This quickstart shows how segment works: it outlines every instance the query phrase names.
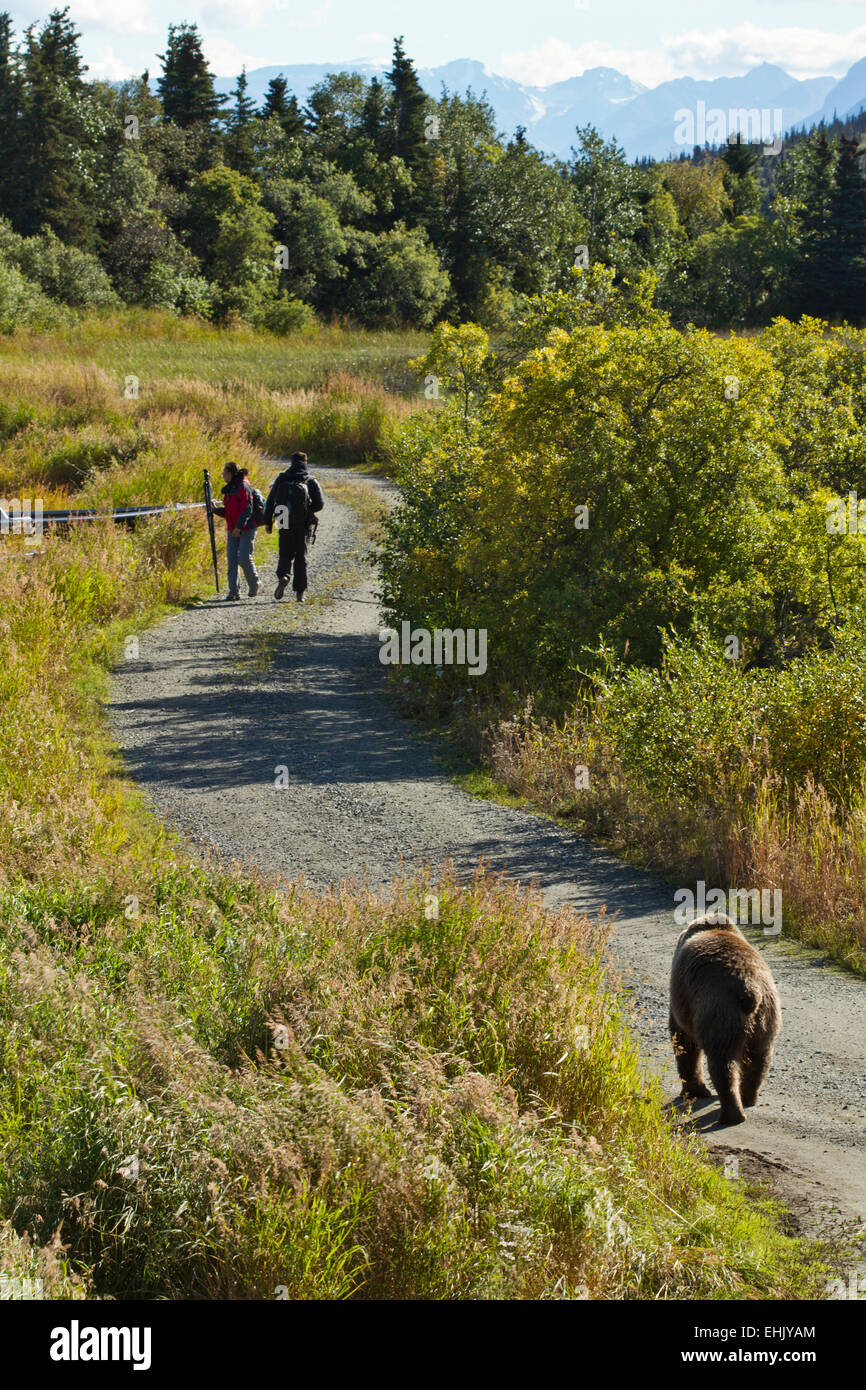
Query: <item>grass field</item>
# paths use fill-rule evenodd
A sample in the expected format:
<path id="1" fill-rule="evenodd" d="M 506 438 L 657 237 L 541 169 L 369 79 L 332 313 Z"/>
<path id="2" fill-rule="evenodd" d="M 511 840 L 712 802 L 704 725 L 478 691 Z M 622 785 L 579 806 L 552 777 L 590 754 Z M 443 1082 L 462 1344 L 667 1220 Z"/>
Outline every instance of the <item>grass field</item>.
<path id="1" fill-rule="evenodd" d="M 377 383 L 398 394 L 411 395 L 419 391 L 418 376 L 407 367 L 408 360 L 424 352 L 430 335 L 412 330 L 384 332 L 328 325 L 305 328 L 288 337 L 266 334 L 244 327 L 218 329 L 198 320 L 178 318 L 159 311 L 127 309 L 120 313 L 92 316 L 71 327 L 47 334 L 0 335 L 0 360 L 29 360 L 41 366 L 47 360 L 94 365 L 113 375 L 121 387 L 126 376 L 135 373 L 143 381 L 181 377 L 228 389 L 255 385 L 271 392 L 323 387 L 331 375 L 338 373 Z"/>

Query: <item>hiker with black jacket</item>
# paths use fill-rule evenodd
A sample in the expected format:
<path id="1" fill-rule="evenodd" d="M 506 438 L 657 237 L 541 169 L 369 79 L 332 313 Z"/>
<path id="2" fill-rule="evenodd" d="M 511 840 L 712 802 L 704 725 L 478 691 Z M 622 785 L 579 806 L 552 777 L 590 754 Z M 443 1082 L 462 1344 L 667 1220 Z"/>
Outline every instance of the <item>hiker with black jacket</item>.
<path id="1" fill-rule="evenodd" d="M 317 480 L 309 474 L 306 453 L 299 452 L 292 455 L 289 468 L 277 477 L 271 489 L 265 507 L 265 528 L 270 535 L 276 520 L 279 539 L 279 553 L 275 599 L 283 597 L 294 567 L 293 587 L 297 601 L 303 603 L 308 583 L 307 564 L 307 550 L 311 531 L 318 524 L 316 514 L 323 509 L 324 501 L 322 490 Z"/>

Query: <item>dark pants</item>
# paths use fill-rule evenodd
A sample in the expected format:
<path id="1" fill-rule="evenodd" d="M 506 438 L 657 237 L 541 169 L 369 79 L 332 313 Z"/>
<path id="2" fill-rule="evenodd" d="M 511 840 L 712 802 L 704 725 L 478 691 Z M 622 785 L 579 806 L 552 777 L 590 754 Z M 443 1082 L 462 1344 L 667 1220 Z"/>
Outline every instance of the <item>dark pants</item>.
<path id="1" fill-rule="evenodd" d="M 279 554 L 277 574 L 279 580 L 288 580 L 291 576 L 293 563 L 294 569 L 293 590 L 298 593 L 305 593 L 308 584 L 307 563 L 307 534 L 305 529 L 293 529 L 279 530 Z"/>

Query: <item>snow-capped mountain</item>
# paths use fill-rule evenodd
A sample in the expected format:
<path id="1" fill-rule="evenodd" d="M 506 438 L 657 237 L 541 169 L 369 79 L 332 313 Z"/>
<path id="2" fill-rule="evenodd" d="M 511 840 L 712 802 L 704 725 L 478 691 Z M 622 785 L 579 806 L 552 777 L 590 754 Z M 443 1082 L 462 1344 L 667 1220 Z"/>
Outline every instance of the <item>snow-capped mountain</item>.
<path id="1" fill-rule="evenodd" d="M 726 132 L 739 111 L 741 121 L 759 119 L 775 133 L 855 114 L 866 106 L 866 57 L 855 64 L 841 80 L 828 76 L 798 80 L 777 66 L 765 62 L 741 76 L 702 80 L 679 78 L 649 89 L 612 68 L 598 67 L 546 87 L 529 86 L 493 73 L 484 63 L 462 58 L 438 67 L 417 69 L 420 81 L 430 96 L 438 97 L 444 89 L 461 94 L 471 89 L 476 96 L 484 95 L 494 109 L 499 128 L 508 135 L 522 125 L 533 144 L 551 154 L 567 158 L 578 126 L 594 124 L 606 138 L 615 137 L 630 157 L 653 156 L 661 158 L 691 149 L 692 144 L 715 143 L 720 112 Z M 364 60 L 350 64 L 311 64 L 264 67 L 248 72 L 248 95 L 260 104 L 271 78 L 281 73 L 302 104 L 314 86 L 332 72 L 350 70 L 368 78 L 384 78 L 386 68 Z M 237 78 L 217 78 L 217 91 L 230 93 Z"/>

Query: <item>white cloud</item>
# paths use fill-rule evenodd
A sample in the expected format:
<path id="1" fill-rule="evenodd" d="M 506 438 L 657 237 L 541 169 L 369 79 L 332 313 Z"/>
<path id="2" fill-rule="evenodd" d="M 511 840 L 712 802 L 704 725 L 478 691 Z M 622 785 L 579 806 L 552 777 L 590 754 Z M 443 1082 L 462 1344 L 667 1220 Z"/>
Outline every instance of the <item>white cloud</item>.
<path id="1" fill-rule="evenodd" d="M 244 67 L 250 70 L 274 64 L 273 57 L 264 56 L 243 51 L 228 40 L 203 36 L 202 47 L 209 64 L 214 74 L 221 77 L 238 75 Z"/>
<path id="2" fill-rule="evenodd" d="M 99 50 L 96 57 L 88 62 L 87 77 L 111 82 L 120 81 L 138 74 L 138 69 L 126 60 L 118 57 L 110 47 Z"/>
<path id="3" fill-rule="evenodd" d="M 551 38 L 538 47 L 523 52 L 503 54 L 499 63 L 491 65 L 504 75 L 529 85 L 544 86 L 579 75 L 587 69 L 601 66 L 615 68 L 633 78 L 652 86 L 676 74 L 668 57 L 659 51 L 620 48 L 603 42 L 593 42 L 575 46 L 567 41 Z"/>
<path id="4" fill-rule="evenodd" d="M 327 0 L 316 9 L 305 9 L 294 0 L 207 0 L 202 11 L 202 27 L 205 31 L 208 25 L 225 29 L 246 29 L 258 27 L 273 18 L 282 28 L 299 31 L 323 29 L 330 22 L 332 10 L 331 0 Z M 298 17 L 288 14 L 289 10 L 294 10 Z"/>
<path id="5" fill-rule="evenodd" d="M 832 72 L 841 75 L 866 52 L 866 26 L 860 26 L 844 34 L 801 27 L 763 29 L 746 22 L 730 30 L 717 30 L 707 33 L 693 31 L 662 40 L 665 48 L 680 72 L 688 72 L 698 76 L 713 76 L 744 71 L 762 62 L 774 63 L 798 77 L 816 76 Z"/>
<path id="6" fill-rule="evenodd" d="M 704 32 L 690 31 L 661 37 L 659 47 L 653 50 L 622 47 L 600 42 L 578 45 L 552 38 L 531 50 L 503 55 L 498 67 L 504 74 L 531 85 L 544 86 L 582 73 L 588 68 L 608 65 L 649 86 L 680 76 L 710 78 L 722 75 L 739 75 L 765 61 L 777 65 L 799 78 L 830 74 L 842 76 L 857 59 L 866 54 L 866 25 L 842 34 L 800 27 L 761 28 L 749 22 L 730 28 Z"/>
<path id="7" fill-rule="evenodd" d="M 152 33 L 156 31 L 156 27 L 148 17 L 145 4 L 133 5 L 126 8 L 119 7 L 115 0 L 70 0 L 70 15 L 76 26 L 82 30 L 106 30 L 118 33 Z"/>

